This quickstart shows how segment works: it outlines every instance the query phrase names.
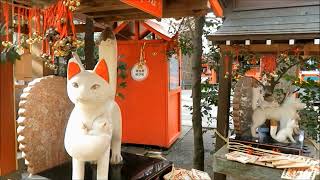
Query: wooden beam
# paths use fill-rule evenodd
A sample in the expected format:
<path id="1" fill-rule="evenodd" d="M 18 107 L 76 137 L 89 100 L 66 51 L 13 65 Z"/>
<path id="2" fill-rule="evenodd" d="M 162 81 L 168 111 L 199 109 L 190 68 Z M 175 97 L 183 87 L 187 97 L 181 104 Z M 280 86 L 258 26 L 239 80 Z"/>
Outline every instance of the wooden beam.
<path id="1" fill-rule="evenodd" d="M 123 14 L 115 15 L 109 16 L 111 15 L 105 15 L 105 17 L 97 18 L 95 18 L 95 21 L 98 22 L 102 23 L 103 22 L 108 22 L 112 21 L 112 22 L 116 21 L 133 20 L 139 20 L 150 19 L 154 19 L 155 17 L 149 14 L 142 12 L 135 12 L 137 13 Z M 203 9 L 201 10 L 193 10 L 185 11 L 169 12 L 165 14 L 164 14 L 163 18 L 177 18 L 189 16 L 202 16 L 206 14 L 211 11 L 208 9 Z"/>
<path id="2" fill-rule="evenodd" d="M 150 34 L 151 31 L 147 29 L 145 30 L 140 34 L 139 39 L 143 39 L 144 38 L 149 34 Z"/>
<path id="3" fill-rule="evenodd" d="M 159 33 L 159 32 L 155 30 L 147 24 L 143 22 L 142 21 L 142 25 L 146 28 L 149 29 L 149 30 L 163 39 L 168 41 L 172 41 L 170 40 L 172 39 L 166 36 L 161 33 Z"/>
<path id="4" fill-rule="evenodd" d="M 128 25 L 128 23 L 127 22 L 123 22 L 113 30 L 113 33 L 116 34 L 118 33 Z"/>
<path id="5" fill-rule="evenodd" d="M 236 40 L 268 40 L 266 39 L 275 40 L 288 40 L 293 38 L 297 40 L 302 39 L 314 39 L 319 37 L 319 33 L 303 33 L 295 34 L 289 33 L 291 34 L 250 34 L 232 35 L 218 35 L 220 34 L 213 35 L 209 35 L 207 38 L 211 41 L 217 41 Z"/>
<path id="6" fill-rule="evenodd" d="M 142 14 L 140 13 L 146 14 L 146 13 L 138 9 L 132 8 L 128 9 L 118 10 L 112 10 L 97 12 L 92 12 L 86 13 L 87 15 L 92 17 L 95 18 L 100 18 L 112 16 L 122 16 L 126 15 L 126 16 L 130 15 L 134 15 L 138 13 Z"/>
<path id="7" fill-rule="evenodd" d="M 211 7 L 216 17 L 223 17 L 223 10 L 219 1 L 220 0 L 209 0 Z"/>
<path id="8" fill-rule="evenodd" d="M 77 34 L 78 33 L 82 33 L 86 31 L 86 24 L 78 24 L 76 25 L 75 26 Z M 94 32 L 101 32 L 105 29 L 99 27 L 94 27 Z"/>
<path id="9" fill-rule="evenodd" d="M 135 21 L 134 24 L 135 31 L 134 29 L 135 34 L 134 38 L 135 40 L 139 40 L 140 30 L 140 26 L 139 28 L 140 24 L 139 21 Z"/>
<path id="10" fill-rule="evenodd" d="M 97 0 L 93 1 L 90 1 L 82 2 L 80 7 L 76 10 L 77 14 L 78 12 L 81 13 L 97 12 L 113 10 L 118 10 L 131 9 L 132 7 L 120 1 L 116 0 L 116 1 L 105 0 L 99 1 L 101 0 Z"/>
<path id="11" fill-rule="evenodd" d="M 87 18 L 93 18 L 85 14 L 79 13 L 75 13 L 74 15 L 74 19 L 75 19 L 81 22 L 85 23 Z M 93 20 L 94 27 L 99 27 L 97 28 L 105 29 L 107 25 L 96 22 Z"/>
<path id="12" fill-rule="evenodd" d="M 85 53 L 85 61 L 86 69 L 92 70 L 96 64 L 94 58 L 94 45 L 95 47 L 94 38 L 94 31 L 93 20 L 89 18 L 86 19 L 85 37 L 85 45 L 84 49 Z"/>
<path id="13" fill-rule="evenodd" d="M 217 125 L 217 130 L 220 134 L 226 138 L 227 136 L 228 138 L 229 124 L 230 102 L 231 83 L 232 71 L 232 58 L 226 55 L 219 60 L 220 67 L 219 68 L 219 83 L 218 104 Z M 215 151 L 217 151 L 222 147 L 225 145 L 225 141 L 218 136 L 216 136 L 216 142 Z M 222 174 L 216 173 L 215 172 L 214 177 L 215 179 L 224 180 L 226 179 L 226 176 Z"/>
<path id="14" fill-rule="evenodd" d="M 131 7 L 115 8 L 111 7 L 115 4 L 110 5 L 111 4 L 110 0 L 103 5 L 105 5 L 110 4 L 104 7 L 96 5 L 102 2 L 99 0 L 97 2 L 95 1 L 90 4 L 86 4 L 92 6 L 91 10 L 86 9 L 85 11 L 79 11 L 77 12 L 85 13 L 89 16 L 95 18 L 97 22 L 111 21 L 134 20 L 150 19 L 155 17 L 149 14 L 137 9 Z M 164 3 L 163 14 L 163 18 L 172 17 L 177 18 L 181 17 L 190 16 L 199 16 L 204 15 L 211 11 L 207 4 L 207 0 L 176 0 L 174 1 L 167 1 Z M 119 3 L 115 6 L 121 6 L 121 2 L 116 2 Z M 95 4 L 94 6 L 94 2 L 96 2 Z"/>
<path id="15" fill-rule="evenodd" d="M 231 50 L 231 51 L 235 49 L 235 46 L 239 46 L 240 48 L 242 47 L 248 50 L 249 51 L 259 53 L 270 53 L 283 52 L 291 49 L 295 47 L 299 47 L 299 50 L 302 52 L 304 48 L 308 48 L 309 49 L 308 51 L 320 53 L 320 45 L 315 45 L 311 43 L 307 44 L 295 44 L 294 46 L 287 44 L 273 44 L 269 45 L 263 44 L 253 44 L 245 46 L 239 45 L 234 45 L 230 46 L 224 45 L 219 45 L 220 48 L 224 50 Z"/>

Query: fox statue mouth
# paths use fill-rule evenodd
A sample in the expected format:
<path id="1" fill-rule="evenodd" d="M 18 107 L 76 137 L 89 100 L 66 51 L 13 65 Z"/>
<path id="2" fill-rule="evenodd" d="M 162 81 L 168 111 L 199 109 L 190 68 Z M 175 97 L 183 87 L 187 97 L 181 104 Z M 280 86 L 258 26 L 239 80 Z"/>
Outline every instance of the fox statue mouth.
<path id="1" fill-rule="evenodd" d="M 76 101 L 78 103 L 87 104 L 85 103 L 90 103 L 91 101 L 89 99 L 83 98 L 77 98 Z"/>

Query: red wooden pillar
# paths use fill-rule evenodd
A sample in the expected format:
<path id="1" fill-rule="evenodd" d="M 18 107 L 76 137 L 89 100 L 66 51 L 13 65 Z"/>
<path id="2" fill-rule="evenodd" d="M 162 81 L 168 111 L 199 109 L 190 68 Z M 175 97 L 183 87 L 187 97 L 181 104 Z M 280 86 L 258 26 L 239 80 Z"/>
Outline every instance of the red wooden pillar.
<path id="1" fill-rule="evenodd" d="M 13 64 L 9 62 L 4 64 L 0 64 L 0 176 L 7 174 L 16 170 L 17 166 L 16 153 L 17 153 L 16 148 L 16 135 L 14 102 L 14 78 Z M 3 9 L 2 8 L 3 4 L 1 4 L 0 7 L 2 11 L 0 14 L 0 22 L 4 23 Z M 12 22 L 11 20 L 11 16 L 9 16 L 9 28 Z M 0 37 L 4 41 L 6 39 L 5 35 Z M 3 45 L 0 45 L 0 52 L 2 52 Z M 9 38 L 12 42 L 12 37 L 10 33 Z M 9 8 L 9 14 L 11 14 L 11 8 Z"/>
<path id="2" fill-rule="evenodd" d="M 14 90 L 13 75 L 14 77 L 13 68 L 13 64 L 7 62 L 6 64 L 0 64 L 0 176 L 4 175 L 16 170 L 16 137 L 14 102 Z"/>

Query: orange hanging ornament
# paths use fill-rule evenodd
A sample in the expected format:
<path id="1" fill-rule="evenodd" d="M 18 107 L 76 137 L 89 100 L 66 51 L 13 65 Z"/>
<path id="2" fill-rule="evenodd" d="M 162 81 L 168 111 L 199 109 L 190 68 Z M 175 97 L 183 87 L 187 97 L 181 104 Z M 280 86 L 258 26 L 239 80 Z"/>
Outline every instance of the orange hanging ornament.
<path id="1" fill-rule="evenodd" d="M 260 71 L 262 72 L 271 73 L 275 71 L 276 67 L 276 57 L 273 55 L 266 55 L 261 58 L 260 69 L 261 67 Z"/>
<path id="2" fill-rule="evenodd" d="M 3 14 L 5 22 L 6 32 L 6 40 L 8 43 L 9 39 L 9 4 L 7 3 L 3 3 Z"/>
<path id="3" fill-rule="evenodd" d="M 17 20 L 17 32 L 18 30 L 17 35 L 17 39 L 18 45 L 20 45 L 20 41 L 21 29 L 20 23 L 21 19 L 20 12 L 21 12 L 21 8 L 19 7 L 18 6 Z"/>

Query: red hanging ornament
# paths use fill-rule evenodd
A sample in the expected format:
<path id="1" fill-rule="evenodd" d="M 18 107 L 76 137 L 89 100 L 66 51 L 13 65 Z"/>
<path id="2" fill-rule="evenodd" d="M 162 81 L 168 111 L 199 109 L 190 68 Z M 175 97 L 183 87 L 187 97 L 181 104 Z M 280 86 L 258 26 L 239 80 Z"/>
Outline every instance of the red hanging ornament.
<path id="1" fill-rule="evenodd" d="M 3 3 L 3 14 L 5 22 L 6 32 L 6 40 L 8 43 L 9 39 L 9 4 L 7 3 Z"/>
<path id="2" fill-rule="evenodd" d="M 21 29 L 21 23 L 20 25 L 21 19 L 21 9 L 22 8 L 18 7 L 17 20 L 17 32 L 18 30 L 17 34 L 18 32 L 17 39 L 18 45 L 20 45 L 20 41 Z"/>
<path id="3" fill-rule="evenodd" d="M 266 55 L 261 58 L 260 69 L 261 67 L 260 71 L 262 72 L 271 73 L 275 71 L 277 65 L 276 64 L 276 57 L 273 55 Z"/>

